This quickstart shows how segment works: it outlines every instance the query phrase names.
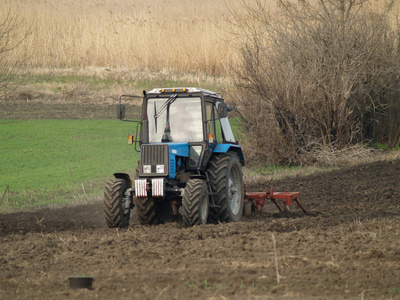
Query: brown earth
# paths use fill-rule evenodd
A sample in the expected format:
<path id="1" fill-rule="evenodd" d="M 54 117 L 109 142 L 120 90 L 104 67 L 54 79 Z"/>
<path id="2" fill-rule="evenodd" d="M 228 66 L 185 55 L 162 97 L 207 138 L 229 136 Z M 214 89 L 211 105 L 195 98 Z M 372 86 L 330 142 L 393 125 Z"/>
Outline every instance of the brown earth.
<path id="1" fill-rule="evenodd" d="M 117 104 L 119 99 L 118 95 L 111 94 L 108 92 L 94 91 L 94 92 L 86 90 L 64 94 L 60 92 L 34 92 L 31 87 L 21 87 L 16 91 L 9 95 L 7 99 L 0 100 L 0 119 L 111 119 L 115 119 L 117 115 Z M 127 117 L 134 118 L 140 118 L 140 100 L 133 100 L 127 103 Z M 133 94 L 141 94 L 134 91 Z"/>
<path id="2" fill-rule="evenodd" d="M 4 101 L 0 101 L 0 119 L 76 119 L 89 118 L 94 119 L 115 118 L 116 114 L 116 107 L 117 99 L 113 99 L 112 104 L 105 102 L 105 101 L 98 103 L 94 106 L 92 102 L 78 101 L 68 101 L 52 99 L 45 100 L 44 98 L 34 99 L 28 99 L 19 98 Z"/>
<path id="3" fill-rule="evenodd" d="M 94 201 L 90 204 L 0 215 L 0 299 L 198 299 L 400 299 L 400 159 L 370 163 L 312 175 L 284 179 L 247 186 L 248 191 L 263 191 L 267 186 L 282 191 L 299 191 L 302 195 L 300 199 L 309 212 L 305 214 L 293 204 L 290 213 L 280 214 L 272 203 L 265 205 L 264 210 L 238 223 L 198 226 L 185 229 L 179 221 L 156 226 L 140 226 L 133 210 L 131 227 L 122 230 L 110 229 L 105 226 L 101 201 Z M 78 275 L 94 276 L 93 289 L 71 290 L 66 277 Z M 17 102 L 1 105 L 2 116 L 20 117 L 20 112 L 12 114 Z M 34 117 L 34 111 L 21 104 L 20 109 Z M 48 107 L 43 107 L 42 117 L 52 117 Z"/>
<path id="4" fill-rule="evenodd" d="M 108 229 L 104 224 L 101 202 L 79 206 L 0 215 L 0 299 L 60 298 L 177 299 L 245 299 L 298 298 L 333 299 L 342 298 L 381 299 L 400 299 L 400 160 L 377 162 L 325 173 L 264 183 L 278 190 L 296 190 L 302 192 L 301 201 L 310 212 L 304 214 L 294 205 L 289 214 L 279 215 L 272 204 L 266 205 L 263 211 L 238 223 L 198 226 L 184 229 L 178 221 L 156 226 L 139 226 L 133 213 L 133 223 L 127 230 Z M 92 290 L 69 290 L 67 276 L 88 275 L 95 277 Z M 263 185 L 247 187 L 252 191 L 264 189 Z"/>

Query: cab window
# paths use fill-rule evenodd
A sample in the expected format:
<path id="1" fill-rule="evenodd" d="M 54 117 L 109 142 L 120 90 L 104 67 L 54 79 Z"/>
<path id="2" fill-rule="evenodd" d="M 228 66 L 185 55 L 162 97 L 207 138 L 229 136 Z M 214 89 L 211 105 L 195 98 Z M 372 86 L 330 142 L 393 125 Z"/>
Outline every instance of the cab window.
<path id="1" fill-rule="evenodd" d="M 214 103 L 210 102 L 206 102 L 206 111 L 207 131 L 207 137 L 209 133 L 212 133 L 215 140 L 219 141 L 217 142 L 221 142 L 223 141 L 222 137 L 222 133 L 220 121 L 218 117 L 217 111 L 215 106 Z"/>

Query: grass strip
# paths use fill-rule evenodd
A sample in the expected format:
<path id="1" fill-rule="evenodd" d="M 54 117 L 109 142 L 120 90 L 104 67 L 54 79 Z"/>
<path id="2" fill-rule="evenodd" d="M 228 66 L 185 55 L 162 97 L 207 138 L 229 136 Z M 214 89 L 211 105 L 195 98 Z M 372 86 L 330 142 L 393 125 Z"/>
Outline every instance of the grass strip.
<path id="1" fill-rule="evenodd" d="M 134 123 L 122 122 L 118 120 L 0 120 L 0 197 L 7 189 L 8 202 L 16 206 L 22 206 L 28 203 L 34 205 L 56 202 L 67 195 L 81 193 L 88 193 L 99 187 L 97 181 L 111 177 L 114 172 L 133 172 L 139 156 L 134 147 L 127 144 L 127 136 L 133 133 L 136 127 Z"/>

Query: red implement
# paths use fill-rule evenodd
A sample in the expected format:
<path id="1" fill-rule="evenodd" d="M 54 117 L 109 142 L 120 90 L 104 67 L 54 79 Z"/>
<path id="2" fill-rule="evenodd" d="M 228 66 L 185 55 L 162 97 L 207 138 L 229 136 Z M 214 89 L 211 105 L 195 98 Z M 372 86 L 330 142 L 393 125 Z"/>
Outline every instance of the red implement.
<path id="1" fill-rule="evenodd" d="M 305 212 L 307 211 L 305 209 L 298 200 L 300 193 L 298 192 L 273 192 L 273 190 L 269 191 L 266 188 L 265 192 L 247 192 L 245 189 L 245 199 L 248 199 L 254 206 L 257 211 L 261 211 L 266 202 L 264 201 L 268 200 L 272 201 L 277 207 L 280 211 L 287 210 L 289 205 L 291 205 L 293 201 L 297 203 L 300 208 Z M 282 200 L 284 204 L 284 209 L 281 208 L 277 202 L 278 198 Z"/>

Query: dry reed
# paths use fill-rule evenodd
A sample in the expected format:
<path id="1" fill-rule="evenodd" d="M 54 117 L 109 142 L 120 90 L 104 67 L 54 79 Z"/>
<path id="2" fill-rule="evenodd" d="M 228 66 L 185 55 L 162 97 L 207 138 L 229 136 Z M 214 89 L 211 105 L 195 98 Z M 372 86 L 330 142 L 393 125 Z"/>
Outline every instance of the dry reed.
<path id="1" fill-rule="evenodd" d="M 11 62 L 25 59 L 28 55 L 29 59 L 26 63 L 26 68 L 73 68 L 77 70 L 88 67 L 105 67 L 141 70 L 169 73 L 185 73 L 215 75 L 226 75 L 230 65 L 237 63 L 237 55 L 235 46 L 238 36 L 232 34 L 236 29 L 232 24 L 236 22 L 231 12 L 234 11 L 244 19 L 250 18 L 241 13 L 244 3 L 251 5 L 259 0 L 226 0 L 222 1 L 206 0 L 132 0 L 3 0 L 0 9 L 0 18 L 4 17 L 9 9 L 20 14 L 28 28 L 32 25 L 35 32 L 27 38 L 23 46 L 14 50 L 8 58 Z M 275 0 L 265 0 L 270 10 L 275 10 Z"/>
<path id="2" fill-rule="evenodd" d="M 27 26 L 32 24 L 35 32 L 28 37 L 23 46 L 12 52 L 9 57 L 12 62 L 30 55 L 26 67 L 39 68 L 83 68 L 90 66 L 154 70 L 159 71 L 201 73 L 212 75 L 220 75 L 225 73 L 228 67 L 234 60 L 234 50 L 229 44 L 231 25 L 231 15 L 228 8 L 240 4 L 241 0 L 222 1 L 204 0 L 193 1 L 189 0 L 155 0 L 151 1 L 141 0 L 136 1 L 126 0 L 67 0 L 63 1 L 29 0 L 3 0 L 0 9 L 0 18 L 10 9 L 19 12 Z"/>

